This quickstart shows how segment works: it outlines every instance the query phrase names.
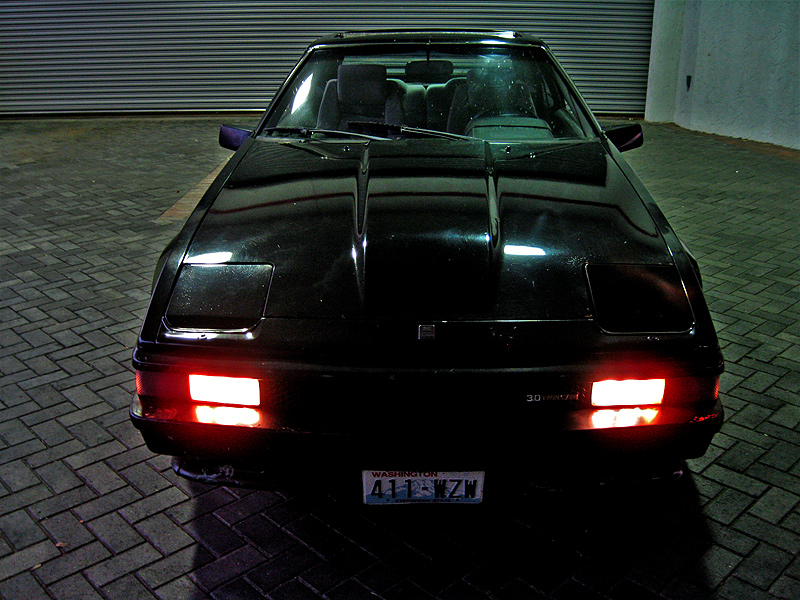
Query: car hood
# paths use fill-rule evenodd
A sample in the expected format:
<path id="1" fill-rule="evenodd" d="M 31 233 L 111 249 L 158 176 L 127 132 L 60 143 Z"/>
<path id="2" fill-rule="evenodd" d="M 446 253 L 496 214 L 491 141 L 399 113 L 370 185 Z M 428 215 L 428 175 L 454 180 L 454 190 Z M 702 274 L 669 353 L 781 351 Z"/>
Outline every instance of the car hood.
<path id="1" fill-rule="evenodd" d="M 262 276 L 270 278 L 265 317 L 448 320 L 556 320 L 592 318 L 592 307 L 586 276 L 587 263 L 671 264 L 671 256 L 649 213 L 623 173 L 598 140 L 546 145 L 500 144 L 474 140 L 425 139 L 350 141 L 255 140 L 205 215 L 185 255 L 184 264 L 272 265 Z"/>

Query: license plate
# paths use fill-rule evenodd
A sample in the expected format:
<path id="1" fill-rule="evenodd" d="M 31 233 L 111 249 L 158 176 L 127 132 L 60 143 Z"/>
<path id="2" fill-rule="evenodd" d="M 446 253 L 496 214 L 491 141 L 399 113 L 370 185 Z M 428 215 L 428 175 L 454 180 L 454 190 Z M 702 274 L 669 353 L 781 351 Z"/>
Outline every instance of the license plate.
<path id="1" fill-rule="evenodd" d="M 420 472 L 364 470 L 362 476 L 363 499 L 365 504 L 371 505 L 386 504 L 440 503 L 476 504 L 482 502 L 485 471 L 433 472 Z"/>

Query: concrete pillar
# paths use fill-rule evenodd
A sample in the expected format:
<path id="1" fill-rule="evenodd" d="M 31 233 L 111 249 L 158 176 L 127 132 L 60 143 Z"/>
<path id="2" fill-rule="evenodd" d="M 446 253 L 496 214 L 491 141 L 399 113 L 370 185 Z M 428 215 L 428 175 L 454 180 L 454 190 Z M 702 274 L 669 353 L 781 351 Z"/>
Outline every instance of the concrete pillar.
<path id="1" fill-rule="evenodd" d="M 656 0 L 654 8 L 653 29 L 651 41 L 651 49 L 646 100 L 645 119 L 655 122 L 675 122 L 676 87 L 680 65 L 685 5 L 685 0 Z"/>
<path id="2" fill-rule="evenodd" d="M 794 0 L 656 0 L 655 7 L 645 118 L 652 121 L 673 122 L 690 129 L 800 148 L 800 1 Z"/>

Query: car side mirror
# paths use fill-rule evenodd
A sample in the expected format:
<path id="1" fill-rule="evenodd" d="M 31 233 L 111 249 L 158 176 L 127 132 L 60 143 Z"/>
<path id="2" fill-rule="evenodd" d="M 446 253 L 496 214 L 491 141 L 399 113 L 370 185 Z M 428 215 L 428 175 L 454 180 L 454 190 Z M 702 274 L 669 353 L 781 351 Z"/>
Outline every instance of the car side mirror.
<path id="1" fill-rule="evenodd" d="M 643 143 L 643 133 L 640 123 L 617 125 L 604 129 L 606 136 L 620 152 L 624 152 L 630 150 L 641 147 Z"/>
<path id="2" fill-rule="evenodd" d="M 252 131 L 227 125 L 221 125 L 219 135 L 219 144 L 224 148 L 236 151 L 252 133 Z"/>

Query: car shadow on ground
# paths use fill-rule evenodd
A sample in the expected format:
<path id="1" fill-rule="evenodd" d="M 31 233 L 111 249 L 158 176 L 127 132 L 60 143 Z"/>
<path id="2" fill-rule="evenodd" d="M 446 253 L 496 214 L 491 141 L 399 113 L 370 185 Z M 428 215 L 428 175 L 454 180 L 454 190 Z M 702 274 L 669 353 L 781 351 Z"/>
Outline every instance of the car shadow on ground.
<path id="1" fill-rule="evenodd" d="M 612 598 L 707 597 L 710 589 L 701 558 L 711 546 L 711 535 L 700 508 L 697 490 L 689 472 L 676 481 L 638 484 L 572 485 L 558 489 L 529 488 L 523 493 L 492 502 L 479 506 L 361 506 L 358 497 L 342 493 L 315 494 L 305 490 L 293 493 L 211 488 L 198 484 L 188 484 L 196 495 L 189 527 L 199 541 L 192 581 L 199 588 L 191 599 L 206 598 L 368 598 L 399 598 Z"/>

